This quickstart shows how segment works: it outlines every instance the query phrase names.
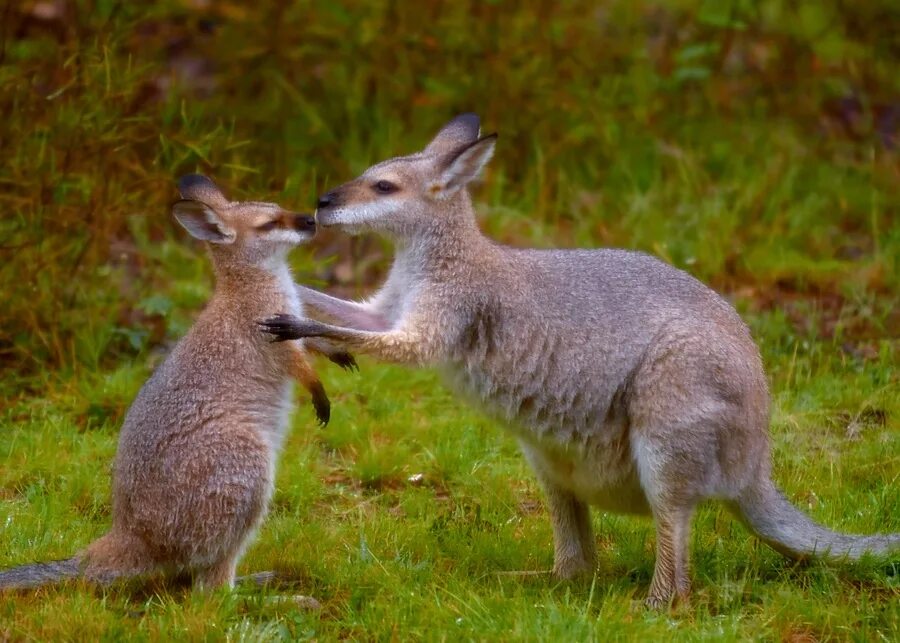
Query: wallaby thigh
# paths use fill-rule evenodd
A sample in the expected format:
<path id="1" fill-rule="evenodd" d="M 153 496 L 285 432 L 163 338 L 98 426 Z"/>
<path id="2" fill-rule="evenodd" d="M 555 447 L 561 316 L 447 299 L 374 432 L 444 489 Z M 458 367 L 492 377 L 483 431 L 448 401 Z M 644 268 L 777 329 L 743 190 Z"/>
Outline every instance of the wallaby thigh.
<path id="1" fill-rule="evenodd" d="M 272 492 L 273 476 L 269 446 L 255 433 L 238 426 L 199 431 L 191 435 L 189 445 L 176 440 L 165 449 L 170 452 L 160 459 L 166 465 L 155 468 L 154 474 L 143 489 L 137 490 L 131 503 L 132 529 L 141 535 L 167 558 L 178 564 L 189 566 L 210 566 L 241 551 L 245 542 L 262 518 Z"/>
<path id="2" fill-rule="evenodd" d="M 732 498 L 755 479 L 769 461 L 766 427 L 768 414 L 767 392 L 757 352 L 743 346 L 744 338 L 731 335 L 717 328 L 674 325 L 665 330 L 647 350 L 633 377 L 627 402 L 631 429 L 632 449 L 642 483 L 649 500 L 692 503 L 708 497 Z"/>

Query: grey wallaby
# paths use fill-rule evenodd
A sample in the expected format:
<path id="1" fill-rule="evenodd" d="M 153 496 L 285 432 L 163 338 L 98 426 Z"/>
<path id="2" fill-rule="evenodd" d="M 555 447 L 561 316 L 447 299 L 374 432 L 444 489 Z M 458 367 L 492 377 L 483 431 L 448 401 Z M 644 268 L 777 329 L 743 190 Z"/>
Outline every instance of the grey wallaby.
<path id="1" fill-rule="evenodd" d="M 769 437 L 769 395 L 760 355 L 746 325 L 728 302 L 693 277 L 646 254 L 615 249 L 581 250 L 540 250 L 503 247 L 480 233 L 467 187 L 493 155 L 496 135 L 480 137 L 478 117 L 467 113 L 448 123 L 422 152 L 381 162 L 319 198 L 318 225 L 354 232 L 375 231 L 392 238 L 398 250 L 385 285 L 363 304 L 346 301 L 300 287 L 301 296 L 311 309 L 340 326 L 283 314 L 261 322 L 263 329 L 283 339 L 321 337 L 389 362 L 439 366 L 456 386 L 505 422 L 518 440 L 544 488 L 554 530 L 556 575 L 565 579 L 593 569 L 596 554 L 588 506 L 654 516 L 657 535 L 657 558 L 647 603 L 656 607 L 689 593 L 688 538 L 693 509 L 705 498 L 722 499 L 762 540 L 791 557 L 857 558 L 865 553 L 884 554 L 900 547 L 900 534 L 852 537 L 822 528 L 790 504 L 772 482 Z"/>
<path id="2" fill-rule="evenodd" d="M 273 344 L 258 332 L 254 320 L 281 308 L 302 315 L 302 307 L 285 260 L 290 249 L 314 237 L 316 226 L 312 215 L 295 214 L 270 203 L 228 201 L 211 180 L 194 174 L 178 181 L 182 199 L 173 205 L 173 215 L 193 237 L 207 242 L 216 273 L 215 293 L 188 333 L 179 342 L 138 393 L 123 423 L 113 472 L 112 529 L 69 560 L 25 565 L 0 572 L 0 589 L 35 587 L 78 576 L 100 584 L 151 573 L 189 573 L 202 589 L 233 585 L 237 562 L 254 531 L 264 517 L 273 488 L 276 459 L 293 405 L 291 379 L 297 379 L 311 392 L 320 422 L 327 423 L 330 407 L 325 391 L 308 362 L 302 343 Z M 350 355 L 313 340 L 305 346 L 323 351 L 345 368 L 354 365 Z"/>

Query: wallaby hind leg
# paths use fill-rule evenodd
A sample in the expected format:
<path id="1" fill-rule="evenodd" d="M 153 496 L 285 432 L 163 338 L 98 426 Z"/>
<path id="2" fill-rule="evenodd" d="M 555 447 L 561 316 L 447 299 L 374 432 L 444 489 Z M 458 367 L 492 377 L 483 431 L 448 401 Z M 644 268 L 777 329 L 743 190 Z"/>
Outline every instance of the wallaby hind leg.
<path id="1" fill-rule="evenodd" d="M 552 464 L 548 463 L 540 452 L 524 442 L 520 442 L 521 449 L 534 470 L 543 489 L 551 520 L 554 538 L 554 557 L 553 574 L 558 578 L 567 580 L 593 571 L 596 560 L 596 551 L 591 523 L 589 506 L 580 500 L 571 492 L 553 481 L 547 471 Z"/>
<path id="2" fill-rule="evenodd" d="M 702 463 L 692 458 L 690 453 L 673 445 L 674 441 L 662 439 L 654 431 L 638 430 L 633 433 L 632 446 L 642 487 L 652 510 L 656 528 L 656 559 L 653 577 L 646 603 L 649 607 L 657 608 L 667 605 L 675 598 L 686 600 L 690 591 L 689 564 L 689 547 L 690 525 L 696 505 L 700 498 L 698 479 L 702 479 L 705 473 Z"/>
<path id="3" fill-rule="evenodd" d="M 194 577 L 195 586 L 204 591 L 209 591 L 217 589 L 221 587 L 232 588 L 235 582 L 236 570 L 239 555 L 235 554 L 210 566 L 195 570 Z"/>
<path id="4" fill-rule="evenodd" d="M 84 552 L 82 560 L 84 578 L 90 581 L 105 585 L 121 579 L 132 578 L 159 569 L 159 565 L 141 538 L 122 530 L 115 528 L 88 546 Z"/>
<path id="5" fill-rule="evenodd" d="M 689 543 L 690 525 L 694 510 L 693 506 L 654 507 L 657 540 L 655 568 L 646 604 L 655 609 L 668 605 L 672 599 L 686 600 L 690 592 L 689 561 Z"/>
<path id="6" fill-rule="evenodd" d="M 594 569 L 596 558 L 596 552 L 590 518 L 590 511 L 588 505 L 578 499 L 575 495 L 561 487 L 545 481 L 544 487 L 554 534 L 554 559 L 553 574 L 558 578 L 568 580 L 584 574 L 590 574 Z"/>

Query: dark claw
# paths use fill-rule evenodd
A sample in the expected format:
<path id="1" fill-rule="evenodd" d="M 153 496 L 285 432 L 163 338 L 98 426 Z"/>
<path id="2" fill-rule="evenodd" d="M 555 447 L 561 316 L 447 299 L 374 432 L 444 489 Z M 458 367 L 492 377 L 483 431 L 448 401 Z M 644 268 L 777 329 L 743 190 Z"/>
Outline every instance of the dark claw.
<path id="1" fill-rule="evenodd" d="M 312 396 L 312 401 L 317 418 L 321 426 L 326 426 L 330 419 L 330 402 L 325 390 L 320 382 L 315 382 L 310 389 Z"/>
<path id="2" fill-rule="evenodd" d="M 278 342 L 302 338 L 299 327 L 301 322 L 296 317 L 282 313 L 256 322 L 262 331 L 270 334 L 274 336 L 273 342 Z"/>
<path id="3" fill-rule="evenodd" d="M 328 359 L 342 368 L 349 371 L 359 371 L 359 367 L 353 355 L 347 352 L 336 352 L 328 355 Z"/>

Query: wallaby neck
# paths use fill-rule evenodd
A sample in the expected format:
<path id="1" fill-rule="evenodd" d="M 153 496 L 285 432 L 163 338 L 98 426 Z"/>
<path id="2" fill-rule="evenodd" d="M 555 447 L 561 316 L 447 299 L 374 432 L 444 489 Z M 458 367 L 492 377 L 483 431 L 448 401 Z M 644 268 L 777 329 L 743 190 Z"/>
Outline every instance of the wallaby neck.
<path id="1" fill-rule="evenodd" d="M 411 267 L 418 267 L 424 274 L 437 275 L 454 272 L 460 267 L 466 267 L 489 260 L 496 250 L 495 244 L 481 232 L 478 227 L 473 206 L 467 193 L 463 192 L 446 205 L 448 211 L 441 217 L 435 219 L 426 229 L 420 230 L 412 237 L 398 240 L 396 244 L 397 260 Z"/>
<path id="2" fill-rule="evenodd" d="M 243 263 L 239 265 L 234 265 L 214 257 L 213 261 L 215 277 L 215 295 L 227 293 L 230 297 L 245 292 L 249 298 L 254 299 L 265 293 L 278 292 L 291 285 L 290 273 L 286 262 L 278 262 L 266 267 Z"/>

